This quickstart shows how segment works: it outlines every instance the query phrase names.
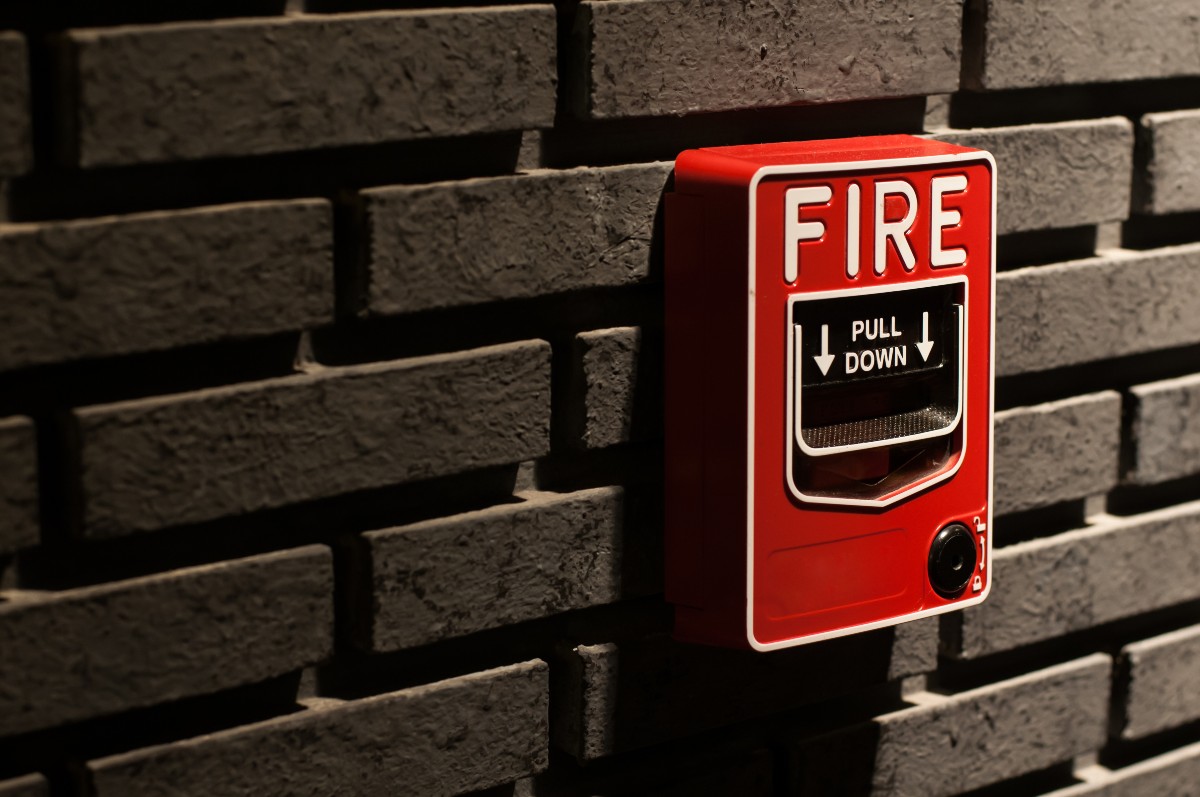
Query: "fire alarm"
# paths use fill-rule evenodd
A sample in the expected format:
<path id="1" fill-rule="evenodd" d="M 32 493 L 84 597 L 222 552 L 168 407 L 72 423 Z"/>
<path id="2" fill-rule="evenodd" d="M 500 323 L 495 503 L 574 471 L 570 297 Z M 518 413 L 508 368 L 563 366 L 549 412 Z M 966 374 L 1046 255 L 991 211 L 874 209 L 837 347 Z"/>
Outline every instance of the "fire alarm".
<path id="1" fill-rule="evenodd" d="M 666 337 L 667 597 L 675 606 L 675 635 L 681 640 L 770 650 L 881 627 L 978 604 L 990 591 L 990 544 L 994 321 L 995 163 L 988 152 L 906 136 L 882 137 L 688 150 L 676 159 L 674 192 L 666 197 Z"/>

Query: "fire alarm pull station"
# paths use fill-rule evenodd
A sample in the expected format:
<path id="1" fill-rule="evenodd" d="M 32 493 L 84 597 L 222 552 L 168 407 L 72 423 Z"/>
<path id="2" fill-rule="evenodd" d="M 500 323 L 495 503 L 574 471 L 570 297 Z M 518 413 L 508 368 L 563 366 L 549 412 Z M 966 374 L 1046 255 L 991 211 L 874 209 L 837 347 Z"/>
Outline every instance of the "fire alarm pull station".
<path id="1" fill-rule="evenodd" d="M 691 150 L 680 154 L 666 207 L 667 311 L 667 597 L 675 606 L 677 639 L 766 651 L 882 627 L 980 603 L 991 589 L 990 545 L 994 322 L 995 163 L 988 152 L 906 136 L 880 137 Z"/>

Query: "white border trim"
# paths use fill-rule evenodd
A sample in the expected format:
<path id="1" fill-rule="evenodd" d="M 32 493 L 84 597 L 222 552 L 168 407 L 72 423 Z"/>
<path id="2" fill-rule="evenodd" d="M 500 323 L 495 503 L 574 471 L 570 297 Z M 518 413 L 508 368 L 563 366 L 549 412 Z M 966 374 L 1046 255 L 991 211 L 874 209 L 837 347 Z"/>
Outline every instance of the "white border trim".
<path id="1" fill-rule="evenodd" d="M 764 166 L 756 171 L 748 186 L 748 232 L 747 409 L 746 526 L 747 530 L 746 637 L 751 649 L 763 652 L 801 645 L 881 628 L 962 609 L 982 602 L 990 593 L 992 586 L 992 524 L 994 445 L 994 423 L 989 424 L 989 442 L 986 563 L 987 579 L 985 590 L 977 596 L 926 610 L 835 630 L 771 643 L 761 643 L 754 636 L 753 614 L 754 538 L 754 465 L 755 392 L 754 378 L 757 352 L 755 330 L 756 278 L 756 208 L 757 187 L 764 177 L 778 175 L 801 175 L 813 173 L 836 174 L 886 168 L 962 163 L 987 162 L 991 168 L 990 358 L 989 401 L 989 416 L 994 416 L 995 349 L 996 220 L 997 178 L 995 158 L 985 150 L 935 156 L 827 163 Z"/>
<path id="2" fill-rule="evenodd" d="M 818 449 L 809 447 L 797 433 L 796 425 L 801 403 L 795 394 L 796 345 L 794 341 L 799 332 L 788 335 L 786 390 L 787 412 L 787 436 L 789 441 L 794 439 L 808 456 L 823 456 L 944 436 L 952 433 L 962 422 L 963 432 L 963 446 L 953 467 L 944 473 L 916 482 L 901 492 L 884 499 L 849 499 L 806 495 L 795 485 L 793 475 L 794 454 L 790 442 L 786 450 L 786 474 L 788 486 L 796 499 L 811 503 L 874 507 L 888 506 L 950 477 L 957 473 L 966 455 L 967 441 L 963 407 L 968 363 L 965 354 L 965 332 L 969 310 L 969 281 L 966 275 L 947 277 L 861 289 L 844 289 L 789 296 L 786 321 L 788 327 L 792 326 L 793 307 L 797 302 L 804 301 L 902 291 L 957 284 L 964 284 L 963 311 L 959 318 L 958 406 L 954 420 L 947 426 L 940 429 L 871 443 L 862 443 Z"/>

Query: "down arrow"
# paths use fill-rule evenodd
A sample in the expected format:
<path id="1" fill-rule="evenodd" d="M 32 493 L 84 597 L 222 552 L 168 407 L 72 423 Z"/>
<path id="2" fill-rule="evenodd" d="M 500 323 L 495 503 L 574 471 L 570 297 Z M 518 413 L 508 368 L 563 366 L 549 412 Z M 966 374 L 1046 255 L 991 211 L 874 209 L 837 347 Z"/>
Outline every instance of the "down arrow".
<path id="1" fill-rule="evenodd" d="M 929 339 L 928 328 L 928 312 L 923 312 L 922 323 L 923 339 L 915 344 L 922 356 L 923 361 L 927 361 L 934 342 Z"/>
<path id="2" fill-rule="evenodd" d="M 827 374 L 836 356 L 828 353 L 828 325 L 823 324 L 821 331 L 821 355 L 814 355 L 814 359 L 820 369 L 823 376 Z"/>

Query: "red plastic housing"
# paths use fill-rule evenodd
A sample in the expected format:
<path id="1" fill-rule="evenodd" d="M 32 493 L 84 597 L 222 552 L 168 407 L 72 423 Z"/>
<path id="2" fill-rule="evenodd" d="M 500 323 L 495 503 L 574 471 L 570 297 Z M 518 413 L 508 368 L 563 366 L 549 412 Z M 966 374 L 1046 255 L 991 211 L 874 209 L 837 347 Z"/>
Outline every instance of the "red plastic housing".
<path id="1" fill-rule="evenodd" d="M 986 152 L 905 135 L 689 150 L 676 160 L 674 192 L 666 197 L 666 402 L 667 598 L 676 606 L 675 636 L 686 641 L 769 650 L 867 630 L 981 603 L 990 590 L 990 542 L 994 321 L 995 164 Z M 961 593 L 938 592 L 930 578 L 930 549 L 936 535 L 953 522 L 965 525 L 975 542 L 976 562 Z"/>

